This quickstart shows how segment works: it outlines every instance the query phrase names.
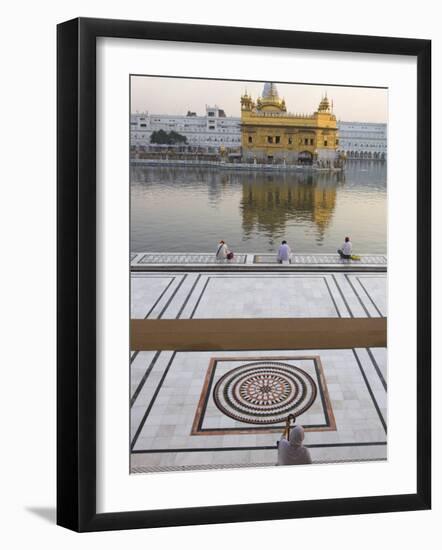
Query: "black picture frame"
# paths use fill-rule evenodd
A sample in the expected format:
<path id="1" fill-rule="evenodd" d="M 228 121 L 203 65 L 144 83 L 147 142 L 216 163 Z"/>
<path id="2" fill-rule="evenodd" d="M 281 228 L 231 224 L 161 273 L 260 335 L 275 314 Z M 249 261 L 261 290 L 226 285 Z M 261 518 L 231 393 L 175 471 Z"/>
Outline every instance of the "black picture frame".
<path id="1" fill-rule="evenodd" d="M 57 33 L 58 56 L 57 61 L 57 178 L 58 182 L 57 303 L 58 328 L 57 345 L 57 524 L 78 532 L 281 519 L 430 509 L 431 503 L 431 329 L 431 279 L 431 40 L 330 34 L 292 31 L 98 19 L 80 18 L 58 24 Z M 417 493 L 354 498 L 233 505 L 110 513 L 96 513 L 96 253 L 96 41 L 97 37 L 108 37 L 254 46 L 413 56 L 417 59 L 417 312 Z"/>

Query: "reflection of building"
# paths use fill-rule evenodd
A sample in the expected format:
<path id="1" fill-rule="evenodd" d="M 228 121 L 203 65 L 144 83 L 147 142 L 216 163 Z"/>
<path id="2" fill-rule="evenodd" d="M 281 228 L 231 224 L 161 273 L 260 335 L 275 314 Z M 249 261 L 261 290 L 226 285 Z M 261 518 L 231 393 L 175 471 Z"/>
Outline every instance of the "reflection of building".
<path id="1" fill-rule="evenodd" d="M 337 186 L 343 174 L 336 174 L 336 183 L 327 182 L 322 185 L 317 183 L 317 176 L 314 181 L 312 175 L 299 176 L 297 181 L 283 176 L 270 176 L 260 175 L 243 182 L 243 195 L 241 203 L 243 226 L 245 233 L 249 234 L 256 228 L 271 235 L 283 235 L 286 229 L 286 224 L 292 221 L 300 223 L 314 221 L 322 237 L 333 216 L 336 200 Z"/>
<path id="2" fill-rule="evenodd" d="M 338 151 L 345 153 L 348 159 L 363 159 L 386 160 L 387 156 L 387 125 L 382 123 L 352 122 L 346 122 L 340 121 L 338 124 L 340 135 L 340 141 Z"/>
<path id="3" fill-rule="evenodd" d="M 228 150 L 238 150 L 240 146 L 240 132 L 239 125 L 241 120 L 237 117 L 227 117 L 224 111 L 217 106 L 213 107 L 207 107 L 205 115 L 199 116 L 190 111 L 185 115 L 162 115 L 143 113 L 131 115 L 131 145 L 140 148 L 150 148 L 150 138 L 153 131 L 163 130 L 167 132 L 174 131 L 186 137 L 188 146 L 192 148 L 200 148 L 209 152 L 218 152 L 221 146 Z"/>
<path id="4" fill-rule="evenodd" d="M 264 87 L 262 97 L 257 99 L 256 104 L 246 92 L 241 98 L 241 139 L 243 159 L 250 162 L 259 161 L 277 161 L 298 162 L 312 164 L 314 160 L 334 162 L 337 157 L 336 152 L 339 142 L 336 120 L 326 94 L 322 99 L 316 111 L 310 115 L 291 114 L 287 112 L 284 98 L 280 100 L 275 83 L 266 83 Z"/>

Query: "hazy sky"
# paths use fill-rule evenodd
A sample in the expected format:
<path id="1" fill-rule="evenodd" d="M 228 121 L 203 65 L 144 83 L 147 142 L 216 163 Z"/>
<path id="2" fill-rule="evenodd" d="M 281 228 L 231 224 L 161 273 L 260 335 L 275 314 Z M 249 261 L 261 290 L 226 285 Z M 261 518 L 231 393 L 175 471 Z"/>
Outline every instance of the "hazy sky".
<path id="1" fill-rule="evenodd" d="M 227 116 L 240 116 L 240 97 L 246 90 L 255 99 L 262 94 L 263 83 L 257 82 L 210 80 L 180 78 L 135 76 L 131 80 L 131 113 L 146 111 L 152 114 L 186 114 L 188 110 L 193 111 L 200 115 L 205 114 L 205 105 L 217 105 L 225 110 Z M 280 98 L 285 97 L 287 110 L 292 113 L 313 113 L 317 108 L 323 94 L 327 92 L 328 98 L 333 101 L 335 114 L 339 120 L 369 122 L 387 122 L 388 90 L 382 89 L 320 85 L 282 84 L 276 82 Z"/>

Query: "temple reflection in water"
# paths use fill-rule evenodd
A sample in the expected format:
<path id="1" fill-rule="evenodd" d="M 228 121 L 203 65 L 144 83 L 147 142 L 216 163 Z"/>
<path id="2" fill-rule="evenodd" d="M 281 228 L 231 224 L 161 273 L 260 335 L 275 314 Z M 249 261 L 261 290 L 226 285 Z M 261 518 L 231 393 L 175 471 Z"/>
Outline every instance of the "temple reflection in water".
<path id="1" fill-rule="evenodd" d="M 267 172 L 239 170 L 212 170 L 208 168 L 131 166 L 131 246 L 133 251 L 174 252 L 211 252 L 222 237 L 236 252 L 253 253 L 274 252 L 282 239 L 286 239 L 296 252 L 315 253 L 334 253 L 348 233 L 362 253 L 384 253 L 386 238 L 386 164 L 360 161 L 348 164 L 346 172 L 314 171 L 310 170 Z"/>
<path id="2" fill-rule="evenodd" d="M 306 224 L 313 223 L 317 233 L 317 241 L 321 241 L 332 219 L 336 203 L 337 185 L 343 182 L 344 173 L 335 174 L 335 182 L 330 182 L 330 174 L 322 183 L 320 177 L 306 174 L 294 175 L 286 175 L 282 174 L 274 175 L 252 174 L 242 185 L 242 195 L 241 206 L 243 231 L 247 236 L 255 231 L 264 232 L 273 239 L 285 236 L 287 223 L 292 222 Z"/>

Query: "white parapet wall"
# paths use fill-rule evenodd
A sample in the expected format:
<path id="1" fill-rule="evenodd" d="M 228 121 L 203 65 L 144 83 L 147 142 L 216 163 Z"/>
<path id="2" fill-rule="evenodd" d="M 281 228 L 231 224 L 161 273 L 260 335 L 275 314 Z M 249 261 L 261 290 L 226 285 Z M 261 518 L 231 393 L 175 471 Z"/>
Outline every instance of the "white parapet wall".
<path id="1" fill-rule="evenodd" d="M 293 254 L 289 264 L 283 265 L 277 262 L 276 254 L 264 253 L 238 253 L 230 260 L 217 260 L 215 254 L 207 252 L 197 253 L 169 253 L 147 252 L 132 252 L 131 257 L 131 269 L 135 271 L 149 270 L 153 268 L 204 268 L 230 270 L 265 270 L 269 269 L 276 270 L 310 270 L 379 271 L 387 271 L 387 255 L 365 254 L 360 255 L 355 259 L 349 260 L 340 258 L 339 254 Z"/>

